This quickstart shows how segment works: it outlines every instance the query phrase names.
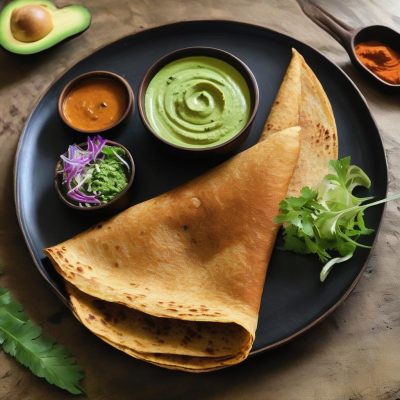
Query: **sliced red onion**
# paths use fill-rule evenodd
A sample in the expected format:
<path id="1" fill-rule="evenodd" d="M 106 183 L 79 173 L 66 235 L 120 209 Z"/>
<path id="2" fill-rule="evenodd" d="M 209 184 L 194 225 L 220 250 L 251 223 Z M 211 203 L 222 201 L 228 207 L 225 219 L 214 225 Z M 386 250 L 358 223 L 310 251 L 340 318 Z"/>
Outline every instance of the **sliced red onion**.
<path id="1" fill-rule="evenodd" d="M 87 140 L 87 149 L 84 150 L 75 144 L 68 147 L 67 156 L 63 155 L 60 156 L 63 162 L 63 184 L 65 184 L 67 188 L 67 196 L 71 199 L 77 201 L 79 205 L 84 204 L 101 204 L 101 202 L 96 196 L 96 194 L 90 195 L 83 193 L 80 189 L 87 178 L 83 173 L 88 164 L 95 161 L 101 153 L 107 141 L 99 135 L 92 138 L 88 137 Z M 129 171 L 129 165 L 115 152 L 113 153 L 126 165 Z M 71 186 L 74 179 L 78 182 L 76 186 Z M 97 164 L 94 166 L 98 168 Z"/>
<path id="2" fill-rule="evenodd" d="M 119 156 L 117 152 L 112 149 L 112 151 L 117 158 L 126 166 L 128 171 L 130 171 L 130 167 L 128 163 L 120 156 Z"/>

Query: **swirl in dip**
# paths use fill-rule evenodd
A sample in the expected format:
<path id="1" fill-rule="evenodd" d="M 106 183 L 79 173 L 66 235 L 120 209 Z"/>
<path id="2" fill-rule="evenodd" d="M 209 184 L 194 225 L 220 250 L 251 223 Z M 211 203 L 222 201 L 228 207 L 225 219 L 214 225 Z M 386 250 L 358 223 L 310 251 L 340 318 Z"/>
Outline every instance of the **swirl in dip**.
<path id="1" fill-rule="evenodd" d="M 190 148 L 211 147 L 226 142 L 238 134 L 246 125 L 250 117 L 251 109 L 250 93 L 247 83 L 243 77 L 234 67 L 219 59 L 205 56 L 192 56 L 179 59 L 168 64 L 158 71 L 149 84 L 145 96 L 145 111 L 149 124 L 160 137 L 173 144 Z"/>

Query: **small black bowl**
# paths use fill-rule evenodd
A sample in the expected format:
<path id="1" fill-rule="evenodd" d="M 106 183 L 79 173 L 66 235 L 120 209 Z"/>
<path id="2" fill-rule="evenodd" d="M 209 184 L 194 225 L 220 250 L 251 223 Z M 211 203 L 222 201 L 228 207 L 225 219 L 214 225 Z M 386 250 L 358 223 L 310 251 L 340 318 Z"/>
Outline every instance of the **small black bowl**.
<path id="1" fill-rule="evenodd" d="M 225 154 L 230 152 L 242 144 L 247 137 L 257 112 L 259 104 L 259 91 L 256 79 L 247 65 L 237 57 L 230 53 L 216 48 L 206 47 L 189 47 L 174 51 L 159 59 L 148 69 L 141 83 L 138 95 L 138 107 L 141 118 L 148 131 L 163 144 L 167 145 L 170 150 L 174 150 L 175 154 L 181 154 L 193 156 L 214 155 Z M 145 97 L 147 89 L 152 79 L 161 68 L 175 60 L 191 56 L 206 56 L 216 58 L 226 62 L 236 69 L 244 78 L 249 88 L 251 104 L 251 112 L 247 124 L 232 138 L 222 143 L 217 144 L 214 146 L 193 148 L 175 144 L 168 141 L 159 135 L 151 126 L 147 118 L 145 108 Z"/>
<path id="2" fill-rule="evenodd" d="M 127 80 L 121 76 L 112 72 L 99 70 L 101 71 L 93 71 L 82 74 L 76 77 L 66 84 L 60 94 L 58 101 L 58 111 L 61 118 L 65 124 L 76 131 L 87 134 L 97 134 L 102 132 L 109 131 L 124 121 L 127 117 L 134 109 L 134 94 L 132 89 Z M 68 118 L 65 113 L 64 106 L 66 100 L 71 91 L 80 85 L 95 80 L 100 80 L 98 79 L 115 83 L 118 85 L 121 92 L 120 100 L 124 102 L 124 111 L 120 118 L 112 123 L 108 126 L 94 130 L 82 128 L 74 125 Z"/>
<path id="3" fill-rule="evenodd" d="M 129 194 L 135 175 L 135 165 L 131 154 L 125 146 L 113 141 L 107 140 L 105 144 L 122 148 L 125 152 L 124 160 L 127 162 L 130 167 L 130 174 L 127 185 L 124 190 L 117 195 L 117 196 L 107 203 L 103 203 L 99 205 L 95 205 L 88 207 L 79 206 L 67 198 L 62 182 L 62 173 L 59 173 L 62 169 L 61 159 L 59 159 L 56 165 L 54 177 L 54 185 L 57 193 L 62 202 L 72 209 L 81 211 L 85 214 L 90 214 L 97 213 L 103 215 L 105 215 L 119 211 L 129 206 Z M 87 148 L 87 142 L 77 145 L 83 149 Z M 63 154 L 66 155 L 67 151 Z"/>

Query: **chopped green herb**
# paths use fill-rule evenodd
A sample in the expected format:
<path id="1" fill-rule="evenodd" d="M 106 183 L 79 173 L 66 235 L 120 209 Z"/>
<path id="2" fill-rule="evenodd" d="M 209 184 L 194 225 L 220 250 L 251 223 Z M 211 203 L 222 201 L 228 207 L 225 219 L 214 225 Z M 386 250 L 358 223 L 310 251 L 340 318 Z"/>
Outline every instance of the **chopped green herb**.
<path id="1" fill-rule="evenodd" d="M 99 199 L 103 202 L 109 202 L 125 188 L 128 182 L 124 167 L 119 160 L 114 157 L 104 158 L 104 160 L 98 164 L 98 169 L 94 169 L 90 181 L 90 186 L 91 192 L 96 193 Z"/>
<path id="2" fill-rule="evenodd" d="M 82 394 L 83 391 L 79 384 L 83 376 L 83 371 L 75 362 L 64 347 L 55 343 L 53 340 L 43 337 L 41 333 L 41 328 L 34 324 L 27 316 L 24 312 L 22 306 L 12 298 L 10 292 L 3 288 L 0 288 L 0 342 L 4 351 L 13 357 L 24 366 L 28 368 L 37 376 L 45 379 L 50 383 L 59 387 L 73 394 Z"/>
<path id="3" fill-rule="evenodd" d="M 276 219 L 277 223 L 283 223 L 284 233 L 284 249 L 302 254 L 317 254 L 321 261 L 326 263 L 320 274 L 320 280 L 324 281 L 334 265 L 350 259 L 357 247 L 370 248 L 358 242 L 359 237 L 370 234 L 374 231 L 366 227 L 364 221 L 364 211 L 370 207 L 400 198 L 400 193 L 384 199 L 367 204 L 362 204 L 372 198 L 370 197 L 358 198 L 352 192 L 356 186 L 369 188 L 371 184 L 370 180 L 362 169 L 354 165 L 350 165 L 350 156 L 339 160 L 330 161 L 330 172 L 315 191 L 305 186 L 298 197 L 288 197 L 280 203 L 280 212 Z M 333 258 L 332 254 L 336 253 L 338 257 Z"/>
<path id="4" fill-rule="evenodd" d="M 166 84 L 168 85 L 177 78 L 173 76 L 171 76 L 167 79 Z"/>

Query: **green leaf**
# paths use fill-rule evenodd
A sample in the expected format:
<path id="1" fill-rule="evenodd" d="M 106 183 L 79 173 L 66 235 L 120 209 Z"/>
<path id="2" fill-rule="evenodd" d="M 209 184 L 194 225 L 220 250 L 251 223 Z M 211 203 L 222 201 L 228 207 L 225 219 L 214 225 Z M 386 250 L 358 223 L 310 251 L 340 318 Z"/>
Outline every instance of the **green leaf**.
<path id="1" fill-rule="evenodd" d="M 124 156 L 125 154 L 125 153 L 124 149 L 118 146 L 111 146 L 105 145 L 102 149 L 102 153 L 112 158 L 118 158 L 114 155 L 117 154 L 120 156 Z"/>
<path id="2" fill-rule="evenodd" d="M 341 210 L 345 208 L 358 205 L 372 198 L 371 197 L 359 198 L 351 194 L 355 187 L 360 186 L 367 188 L 371 186 L 371 181 L 362 169 L 354 165 L 350 165 L 350 157 L 346 157 L 342 159 L 330 161 L 329 166 L 330 173 L 326 176 L 318 187 L 318 195 L 319 199 L 327 203 L 330 210 Z"/>
<path id="3" fill-rule="evenodd" d="M 354 252 L 357 246 L 349 241 L 343 240 L 338 239 L 338 241 L 336 245 L 336 249 L 341 257 L 343 257 L 349 254 Z"/>
<path id="4" fill-rule="evenodd" d="M 298 237 L 297 229 L 291 226 L 290 226 L 285 229 L 285 235 L 283 239 L 284 241 L 284 247 L 282 247 L 286 250 L 294 251 L 295 253 L 306 254 L 310 253 L 304 241 L 301 237 Z"/>
<path id="5" fill-rule="evenodd" d="M 82 394 L 83 391 L 79 384 L 80 380 L 83 378 L 83 370 L 77 365 L 63 346 L 57 344 L 51 339 L 42 336 L 40 327 L 34 324 L 23 311 L 22 306 L 13 299 L 9 291 L 0 287 L 0 342 L 4 351 L 13 357 L 23 365 L 28 368 L 37 376 L 45 379 L 50 383 L 68 391 L 73 394 Z"/>
<path id="6" fill-rule="evenodd" d="M 359 237 L 371 234 L 373 230 L 366 227 L 363 216 L 366 209 L 382 203 L 400 198 L 400 194 L 367 204 L 363 204 L 372 197 L 359 198 L 351 192 L 358 186 L 369 188 L 372 183 L 363 170 L 357 166 L 350 164 L 350 157 L 346 157 L 340 160 L 334 160 L 329 163 L 329 172 L 315 191 L 305 186 L 298 197 L 289 197 L 280 202 L 280 212 L 276 219 L 276 223 L 283 223 L 284 233 L 284 249 L 302 254 L 316 254 L 322 262 L 326 262 L 331 259 L 323 270 L 324 280 L 335 264 L 349 260 L 357 247 L 371 248 L 358 242 Z M 332 259 L 337 254 L 341 256 Z"/>

